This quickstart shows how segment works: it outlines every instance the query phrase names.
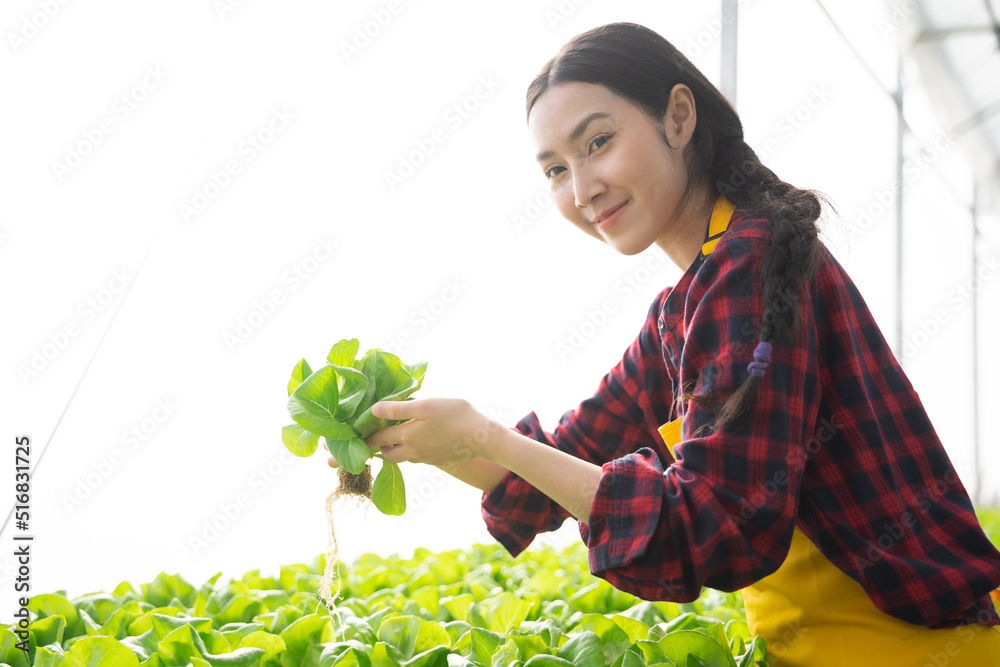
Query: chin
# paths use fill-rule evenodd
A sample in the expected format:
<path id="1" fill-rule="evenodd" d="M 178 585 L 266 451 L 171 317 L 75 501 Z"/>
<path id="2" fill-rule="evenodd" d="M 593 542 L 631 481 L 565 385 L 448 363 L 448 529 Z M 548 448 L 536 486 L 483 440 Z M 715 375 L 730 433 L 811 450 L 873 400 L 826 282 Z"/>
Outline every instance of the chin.
<path id="1" fill-rule="evenodd" d="M 608 244 L 618 253 L 627 256 L 633 256 L 641 253 L 650 247 L 651 242 L 644 243 L 633 239 L 620 239 Z"/>

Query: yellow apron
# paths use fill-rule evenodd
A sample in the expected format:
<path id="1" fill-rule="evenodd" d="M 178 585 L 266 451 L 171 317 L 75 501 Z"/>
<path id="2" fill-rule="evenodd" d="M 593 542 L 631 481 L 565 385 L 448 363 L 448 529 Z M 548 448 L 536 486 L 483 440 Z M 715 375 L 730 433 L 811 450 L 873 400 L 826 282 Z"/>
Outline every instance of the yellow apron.
<path id="1" fill-rule="evenodd" d="M 807 536 L 796 527 L 786 559 L 774 573 L 741 590 L 750 632 L 767 640 L 768 665 L 775 667 L 1000 667 L 1000 626 L 967 625 L 956 628 L 935 630 L 896 619 L 875 607 L 861 585 L 845 574 L 826 558 Z M 658 430 L 673 458 L 672 447 L 681 441 L 681 418 L 659 426 Z"/>

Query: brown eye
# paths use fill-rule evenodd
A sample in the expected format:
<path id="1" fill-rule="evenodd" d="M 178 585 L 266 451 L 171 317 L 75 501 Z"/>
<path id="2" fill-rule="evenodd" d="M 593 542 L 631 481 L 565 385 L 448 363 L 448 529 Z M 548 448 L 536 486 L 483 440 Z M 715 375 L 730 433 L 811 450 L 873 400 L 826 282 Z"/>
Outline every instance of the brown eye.
<path id="1" fill-rule="evenodd" d="M 611 137 L 608 135 L 600 135 L 591 141 L 590 147 L 598 150 L 604 146 Z M 600 145 L 597 144 L 601 141 Z"/>

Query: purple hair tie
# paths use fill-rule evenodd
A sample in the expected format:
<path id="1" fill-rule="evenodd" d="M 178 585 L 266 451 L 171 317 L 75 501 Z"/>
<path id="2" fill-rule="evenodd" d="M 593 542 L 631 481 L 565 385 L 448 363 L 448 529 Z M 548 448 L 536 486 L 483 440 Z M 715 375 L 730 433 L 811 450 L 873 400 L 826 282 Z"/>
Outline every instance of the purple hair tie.
<path id="1" fill-rule="evenodd" d="M 760 342 L 754 351 L 754 355 L 755 361 L 750 363 L 748 367 L 749 372 L 759 378 L 763 377 L 770 358 L 772 348 L 771 344 L 764 342 Z"/>

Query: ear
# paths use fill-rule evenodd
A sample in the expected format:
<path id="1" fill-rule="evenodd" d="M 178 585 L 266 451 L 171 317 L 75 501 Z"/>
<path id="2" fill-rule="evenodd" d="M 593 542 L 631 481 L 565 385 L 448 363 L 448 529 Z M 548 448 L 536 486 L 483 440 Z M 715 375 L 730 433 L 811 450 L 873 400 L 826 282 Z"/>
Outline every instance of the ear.
<path id="1" fill-rule="evenodd" d="M 669 95 L 667 109 L 662 119 L 663 128 L 670 145 L 676 149 L 683 151 L 693 135 L 697 120 L 695 102 L 693 92 L 686 84 L 678 83 L 673 86 Z"/>

